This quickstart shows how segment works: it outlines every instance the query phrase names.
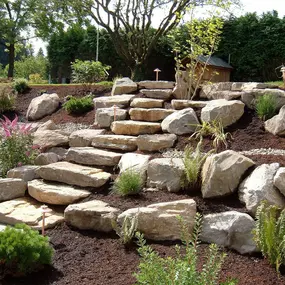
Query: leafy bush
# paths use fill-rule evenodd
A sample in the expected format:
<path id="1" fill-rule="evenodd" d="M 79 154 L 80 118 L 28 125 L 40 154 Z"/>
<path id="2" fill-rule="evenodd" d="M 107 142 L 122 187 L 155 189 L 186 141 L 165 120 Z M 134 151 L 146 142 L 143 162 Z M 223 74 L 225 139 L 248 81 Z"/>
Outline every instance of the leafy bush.
<path id="1" fill-rule="evenodd" d="M 279 271 L 280 265 L 285 263 L 285 210 L 280 211 L 276 206 L 269 205 L 265 202 L 262 202 L 260 206 L 257 208 L 256 217 L 257 221 L 256 222 L 255 228 L 253 231 L 255 241 L 258 247 L 261 251 L 264 257 L 269 261 L 271 265 L 275 265 L 277 271 Z"/>
<path id="2" fill-rule="evenodd" d="M 93 109 L 94 105 L 93 104 L 92 98 L 90 96 L 86 96 L 81 98 L 77 98 L 69 95 L 67 99 L 68 101 L 64 103 L 63 107 L 68 113 L 73 114 L 83 114 Z"/>
<path id="3" fill-rule="evenodd" d="M 184 150 L 183 165 L 184 163 L 184 178 L 182 181 L 182 186 L 185 187 L 194 187 L 198 185 L 199 183 L 200 174 L 201 168 L 206 159 L 211 153 L 213 151 L 211 151 L 207 153 L 202 153 L 201 149 L 202 143 L 202 137 L 197 145 L 195 150 L 190 146 L 186 146 Z"/>
<path id="4" fill-rule="evenodd" d="M 41 235 L 37 231 L 33 230 L 28 226 L 24 224 L 19 224 L 14 227 L 7 226 L 4 231 L 0 232 L 0 265 L 4 266 L 4 270 L 8 273 L 19 274 L 25 274 L 33 271 L 40 268 L 43 264 L 51 264 L 52 257 L 54 252 L 51 246 L 49 245 L 48 238 Z"/>
<path id="5" fill-rule="evenodd" d="M 18 93 L 23 93 L 29 89 L 29 84 L 27 80 L 23 78 L 19 78 L 14 81 L 12 85 L 14 90 Z"/>
<path id="6" fill-rule="evenodd" d="M 104 66 L 101 62 L 97 61 L 82 61 L 77 59 L 76 61 L 71 64 L 72 74 L 72 81 L 75 83 L 93 83 L 105 80 L 108 76 L 107 70 L 111 68 L 108 66 Z"/>
<path id="7" fill-rule="evenodd" d="M 33 164 L 34 160 L 38 153 L 38 149 L 33 144 L 33 140 L 32 136 L 30 132 L 30 126 L 22 125 L 21 127 L 18 123 L 18 116 L 12 122 L 6 117 L 4 116 L 5 120 L 0 120 L 0 124 L 3 129 L 2 133 L 0 133 L 0 156 L 1 174 L 4 178 L 8 170 L 18 166 L 28 164 Z"/>
<path id="8" fill-rule="evenodd" d="M 48 82 L 48 81 L 43 79 L 41 75 L 42 74 L 36 73 L 34 74 L 30 74 L 29 77 L 29 83 L 34 84 L 47 84 Z"/>
<path id="9" fill-rule="evenodd" d="M 114 220 L 112 220 L 112 224 L 113 228 L 116 232 L 118 236 L 119 236 L 122 243 L 122 244 L 127 245 L 131 242 L 137 230 L 138 224 L 138 215 L 136 215 L 133 217 L 125 216 L 123 223 L 120 225 Z"/>
<path id="10" fill-rule="evenodd" d="M 275 96 L 270 94 L 266 94 L 264 95 L 259 97 L 256 102 L 256 110 L 258 117 L 262 120 L 267 120 L 271 118 L 277 114 L 277 101 Z"/>
<path id="11" fill-rule="evenodd" d="M 120 174 L 118 178 L 115 181 L 112 187 L 113 191 L 118 194 L 122 196 L 133 195 L 137 194 L 142 190 L 143 186 L 143 181 L 141 175 L 137 172 L 133 170 L 129 169 Z"/>
<path id="12" fill-rule="evenodd" d="M 9 111 L 14 109 L 15 101 L 15 96 L 12 92 L 11 87 L 7 86 L 0 86 L 0 113 L 2 113 L 6 111 Z"/>
<path id="13" fill-rule="evenodd" d="M 218 284 L 218 275 L 221 269 L 222 264 L 226 255 L 224 253 L 219 255 L 218 246 L 213 244 L 209 246 L 208 258 L 202 267 L 201 271 L 197 270 L 198 264 L 198 257 L 199 237 L 201 230 L 201 222 L 202 218 L 200 214 L 197 214 L 195 227 L 192 236 L 189 232 L 187 225 L 182 220 L 182 237 L 185 250 L 185 254 L 181 254 L 181 246 L 176 246 L 176 257 L 169 257 L 163 258 L 149 246 L 147 245 L 142 235 L 137 233 L 138 243 L 139 247 L 138 251 L 141 257 L 139 265 L 139 272 L 134 274 L 137 280 L 137 285 L 141 285 L 145 284 L 152 285 L 163 285 L 167 284 L 178 285 L 214 285 Z M 238 283 L 235 281 L 229 281 L 221 284 L 233 285 Z"/>

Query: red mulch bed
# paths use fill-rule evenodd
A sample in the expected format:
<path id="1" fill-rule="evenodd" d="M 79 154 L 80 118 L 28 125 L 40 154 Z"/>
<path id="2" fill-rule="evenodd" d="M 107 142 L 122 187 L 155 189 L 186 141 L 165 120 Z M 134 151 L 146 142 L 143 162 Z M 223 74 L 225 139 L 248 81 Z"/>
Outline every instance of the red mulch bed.
<path id="1" fill-rule="evenodd" d="M 62 224 L 53 229 L 46 231 L 55 249 L 55 254 L 52 266 L 46 267 L 41 271 L 32 274 L 26 277 L 17 278 L 7 277 L 0 281 L 0 285 L 15 285 L 19 284 L 30 285 L 67 285 L 130 285 L 135 283 L 134 273 L 137 269 L 139 257 L 135 246 L 127 249 L 122 245 L 115 234 L 105 234 L 92 231 L 79 231 Z M 138 196 L 130 198 L 121 198 L 114 194 L 110 194 L 108 187 L 99 189 L 83 201 L 99 199 L 123 210 L 133 207 L 145 206 L 153 203 L 170 201 L 179 199 L 192 198 L 196 201 L 198 211 L 204 214 L 235 210 L 246 213 L 244 206 L 240 203 L 236 194 L 220 199 L 203 199 L 198 191 L 175 193 L 170 193 L 162 191 L 152 192 L 146 192 Z M 221 282 L 229 278 L 235 278 L 239 280 L 238 284 L 243 285 L 257 284 L 262 285 L 280 285 L 285 284 L 285 275 L 278 276 L 275 271 L 260 254 L 242 256 L 231 250 L 223 249 L 227 254 L 221 273 Z M 229 148 L 237 151 L 271 147 L 272 148 L 285 149 L 285 138 L 280 138 L 265 132 L 263 124 L 252 111 L 247 110 L 239 122 L 226 130 L 232 134 L 232 138 L 229 143 Z M 40 94 L 42 88 L 49 92 L 56 92 L 63 102 L 65 96 L 70 95 L 83 96 L 85 91 L 79 86 L 38 86 L 25 94 L 18 97 L 17 104 L 17 112 L 23 119 L 31 99 Z M 94 121 L 94 111 L 89 112 L 85 116 L 75 117 L 67 115 L 64 110 L 60 109 L 55 113 L 43 119 L 42 122 L 51 119 L 58 123 L 74 122 L 91 125 Z M 150 241 L 148 242 L 163 256 L 174 255 L 174 242 L 168 242 L 154 243 Z M 278 162 L 285 167 L 285 157 L 270 155 L 266 156 L 256 155 L 251 157 L 257 164 Z M 189 143 L 195 146 L 196 142 L 189 141 L 189 136 L 180 136 L 175 149 L 181 150 Z M 203 260 L 207 255 L 207 245 L 201 245 L 199 255 Z M 100 87 L 96 87 L 93 92 L 99 96 L 110 91 Z M 208 150 L 212 148 L 210 139 L 206 139 L 204 143 L 204 149 Z M 161 154 L 153 154 L 153 157 L 159 157 Z"/>

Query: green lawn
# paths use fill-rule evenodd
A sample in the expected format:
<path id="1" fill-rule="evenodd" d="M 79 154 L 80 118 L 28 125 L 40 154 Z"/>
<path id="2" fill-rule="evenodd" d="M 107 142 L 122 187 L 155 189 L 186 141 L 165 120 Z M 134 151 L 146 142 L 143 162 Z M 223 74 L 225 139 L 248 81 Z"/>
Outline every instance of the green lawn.
<path id="1" fill-rule="evenodd" d="M 284 87 L 284 82 L 282 81 L 273 81 L 269 82 L 264 82 L 266 83 L 279 86 L 280 87 Z"/>

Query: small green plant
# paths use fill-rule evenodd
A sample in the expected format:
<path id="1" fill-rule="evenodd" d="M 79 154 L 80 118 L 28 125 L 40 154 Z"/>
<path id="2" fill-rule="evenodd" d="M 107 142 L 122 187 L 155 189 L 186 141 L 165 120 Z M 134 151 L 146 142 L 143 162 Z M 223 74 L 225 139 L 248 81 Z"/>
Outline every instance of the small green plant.
<path id="1" fill-rule="evenodd" d="M 118 194 L 121 196 L 125 196 L 138 194 L 141 191 L 143 187 L 143 180 L 140 174 L 137 172 L 133 170 L 129 169 L 127 169 L 119 175 L 117 179 L 115 180 L 113 185 L 112 188 L 113 192 Z"/>
<path id="2" fill-rule="evenodd" d="M 267 120 L 271 118 L 277 114 L 277 101 L 275 96 L 271 94 L 265 94 L 265 95 L 258 97 L 257 101 L 256 102 L 256 110 L 258 117 L 262 120 Z"/>
<path id="3" fill-rule="evenodd" d="M 6 117 L 4 116 L 5 120 L 0 120 L 0 125 L 3 129 L 2 134 L 0 131 L 0 154 L 1 176 L 5 177 L 7 172 L 11 169 L 18 166 L 29 164 L 33 164 L 35 158 L 39 152 L 38 147 L 33 145 L 33 138 L 30 132 L 30 126 L 24 125 L 20 126 L 18 123 L 18 116 L 12 122 Z"/>
<path id="4" fill-rule="evenodd" d="M 77 59 L 76 61 L 71 64 L 72 74 L 72 81 L 75 83 L 81 83 L 90 84 L 105 80 L 108 76 L 107 70 L 109 70 L 111 66 L 104 66 L 101 62 L 97 61 L 82 61 Z"/>
<path id="5" fill-rule="evenodd" d="M 199 185 L 200 172 L 203 165 L 203 164 L 208 156 L 213 152 L 211 151 L 207 153 L 202 153 L 201 149 L 202 145 L 202 138 L 201 136 L 200 140 L 195 149 L 189 145 L 185 147 L 184 152 L 183 160 L 184 168 L 184 177 L 182 181 L 182 186 L 185 187 L 194 187 Z"/>
<path id="6" fill-rule="evenodd" d="M 51 264 L 52 258 L 54 251 L 50 245 L 47 237 L 40 235 L 38 231 L 33 230 L 28 226 L 24 224 L 18 224 L 14 227 L 7 226 L 4 231 L 0 232 L 0 265 L 4 267 L 6 274 L 26 274 L 38 269 L 43 265 L 47 264 Z"/>
<path id="7" fill-rule="evenodd" d="M 10 87 L 8 86 L 0 86 L 0 114 L 5 112 L 8 111 L 14 110 L 15 104 L 15 96 L 12 91 Z"/>
<path id="8" fill-rule="evenodd" d="M 133 217 L 125 216 L 122 225 L 120 225 L 114 220 L 112 220 L 112 224 L 113 228 L 116 232 L 117 235 L 119 236 L 122 243 L 122 244 L 126 245 L 130 244 L 137 230 L 138 224 L 138 214 L 137 214 Z"/>
<path id="9" fill-rule="evenodd" d="M 16 79 L 13 83 L 12 86 L 14 90 L 18 93 L 23 93 L 29 89 L 29 84 L 27 80 L 23 78 L 18 78 L 20 79 Z"/>
<path id="10" fill-rule="evenodd" d="M 63 108 L 70 114 L 83 114 L 93 109 L 94 107 L 93 103 L 92 98 L 91 96 L 86 96 L 81 98 L 77 98 L 72 96 L 68 96 L 68 101 L 64 103 Z"/>
<path id="11" fill-rule="evenodd" d="M 181 246 L 176 246 L 176 256 L 163 258 L 149 246 L 147 246 L 142 234 L 137 233 L 138 243 L 139 247 L 138 251 L 140 255 L 141 259 L 138 267 L 139 271 L 133 275 L 137 278 L 137 285 L 141 285 L 145 284 L 152 285 L 163 285 L 167 284 L 178 285 L 218 285 L 218 277 L 221 267 L 226 255 L 225 253 L 219 254 L 218 246 L 213 244 L 209 246 L 208 258 L 202 267 L 201 271 L 198 270 L 198 258 L 199 236 L 201 231 L 202 221 L 202 216 L 197 213 L 194 229 L 191 235 L 188 225 L 180 218 L 179 219 L 181 223 L 183 247 L 185 247 L 185 254 L 182 254 Z M 232 280 L 221 284 L 228 285 L 238 284 Z"/>
<path id="12" fill-rule="evenodd" d="M 262 202 L 257 209 L 256 216 L 256 223 L 255 227 L 253 231 L 254 236 L 254 240 L 261 251 L 264 257 L 268 260 L 271 265 L 275 265 L 276 271 L 279 272 L 280 265 L 285 263 L 285 210 L 280 211 L 278 207 L 270 205 L 266 202 Z"/>

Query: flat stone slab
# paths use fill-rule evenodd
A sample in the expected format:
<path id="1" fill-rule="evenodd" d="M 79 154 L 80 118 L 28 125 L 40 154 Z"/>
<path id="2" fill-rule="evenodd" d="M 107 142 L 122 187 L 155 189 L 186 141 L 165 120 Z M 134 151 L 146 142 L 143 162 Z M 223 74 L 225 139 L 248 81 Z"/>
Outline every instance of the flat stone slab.
<path id="1" fill-rule="evenodd" d="M 88 229 L 103 232 L 109 232 L 113 230 L 112 224 L 112 220 L 116 220 L 119 213 L 119 209 L 109 206 L 109 204 L 99 200 L 93 200 L 83 203 L 70 205 L 65 209 L 64 216 L 67 223 L 79 229 L 86 230 Z"/>
<path id="2" fill-rule="evenodd" d="M 47 165 L 41 167 L 36 171 L 39 176 L 44 179 L 47 180 L 65 183 L 67 184 L 80 186 L 83 187 L 100 187 L 104 185 L 108 181 L 111 176 L 111 174 L 103 171 L 102 169 L 92 168 L 94 167 L 83 166 L 75 164 L 68 162 L 58 162 L 56 163 Z"/>
<path id="3" fill-rule="evenodd" d="M 171 96 L 173 91 L 172 89 L 141 89 L 140 92 L 144 94 L 146 97 L 150 98 L 161 99 L 165 101 L 169 99 L 170 99 Z"/>
<path id="4" fill-rule="evenodd" d="M 137 149 L 137 137 L 132 136 L 116 135 L 100 135 L 98 136 L 97 137 L 93 139 L 92 144 L 93 147 L 111 149 L 115 150 L 128 151 L 133 151 Z"/>
<path id="5" fill-rule="evenodd" d="M 25 197 L 0 203 L 0 223 L 12 225 L 19 223 L 24 223 L 36 229 L 41 229 L 42 225 L 42 212 L 41 208 L 42 204 L 31 198 Z M 45 228 L 51 228 L 55 226 L 55 225 L 64 221 L 63 213 L 57 212 L 53 210 L 46 214 L 45 221 Z"/>
<path id="6" fill-rule="evenodd" d="M 130 104 L 131 99 L 134 98 L 135 95 L 128 95 L 125 94 L 121 95 L 110 96 L 104 97 L 100 97 L 93 99 L 95 109 L 104 108 L 109 108 L 115 105 L 119 107 L 128 107 Z"/>
<path id="7" fill-rule="evenodd" d="M 118 108 L 119 107 L 112 107 L 110 108 L 101 108 L 96 110 L 95 117 L 95 124 L 96 124 L 101 128 L 109 128 L 112 122 L 115 121 L 125 120 L 127 116 L 127 110 Z"/>
<path id="8" fill-rule="evenodd" d="M 155 134 L 153 135 L 142 135 L 138 136 L 137 142 L 138 146 L 138 149 L 142 151 L 158 151 L 169 148 L 173 147 L 174 144 L 178 137 L 174 134 Z"/>
<path id="9" fill-rule="evenodd" d="M 111 95 L 118 95 L 127 93 L 131 93 L 137 90 L 138 87 L 136 83 L 131 80 L 130 78 L 126 77 L 118 79 L 117 79 L 114 84 L 112 88 Z"/>
<path id="10" fill-rule="evenodd" d="M 137 121 L 141 121 L 156 122 L 161 121 L 174 112 L 176 111 L 171 109 L 153 108 L 149 109 L 139 108 L 133 108 L 129 110 L 129 112 L 131 120 Z"/>
<path id="11" fill-rule="evenodd" d="M 206 106 L 207 105 L 207 101 L 201 101 L 183 100 L 173 99 L 171 102 L 172 107 L 176 110 L 181 110 L 187 108 L 202 108 Z"/>
<path id="12" fill-rule="evenodd" d="M 9 170 L 7 174 L 7 178 L 18 178 L 23 180 L 27 182 L 32 180 L 35 179 L 39 178 L 39 176 L 35 172 L 38 167 L 39 166 L 31 165 L 26 165 L 19 167 Z"/>
<path id="13" fill-rule="evenodd" d="M 164 100 L 159 99 L 143 98 L 134 98 L 131 103 L 130 106 L 134 108 L 162 108 L 163 106 Z"/>
<path id="14" fill-rule="evenodd" d="M 92 147 L 78 147 L 76 148 L 70 148 L 67 154 L 66 159 L 68 161 L 77 163 L 85 165 L 109 166 L 113 166 L 117 165 L 122 155 L 122 154 L 114 152 L 102 150 L 100 149 L 96 149 Z"/>
<path id="15" fill-rule="evenodd" d="M 169 81 L 140 81 L 138 84 L 139 88 L 142 89 L 142 88 L 149 89 L 173 89 L 175 85 L 175 82 Z"/>
<path id="16" fill-rule="evenodd" d="M 42 180 L 33 180 L 28 183 L 28 193 L 35 199 L 40 202 L 57 205 L 68 205 L 73 203 L 81 199 L 88 197 L 91 193 L 87 191 L 73 187 L 68 185 L 55 183 L 47 183 Z"/>
<path id="17" fill-rule="evenodd" d="M 74 131 L 69 137 L 69 146 L 72 147 L 80 147 L 91 146 L 92 141 L 97 135 L 101 135 L 105 133 L 105 130 L 86 129 L 82 129 L 80 130 Z"/>
<path id="18" fill-rule="evenodd" d="M 161 131 L 161 127 L 160 123 L 147 122 L 137 121 L 128 120 L 124 121 L 112 122 L 111 128 L 112 132 L 118 135 L 134 135 L 149 134 L 153 134 Z"/>
<path id="19" fill-rule="evenodd" d="M 17 198 L 22 197 L 25 195 L 25 192 L 27 188 L 27 183 L 21 179 L 15 178 L 3 178 L 1 179 L 0 180 L 0 202 Z"/>
<path id="20" fill-rule="evenodd" d="M 50 148 L 58 146 L 68 146 L 69 142 L 69 134 L 67 134 L 64 132 L 60 130 L 45 130 L 41 131 L 37 131 L 34 133 L 34 137 L 33 141 L 34 145 L 38 145 L 45 148 Z"/>

